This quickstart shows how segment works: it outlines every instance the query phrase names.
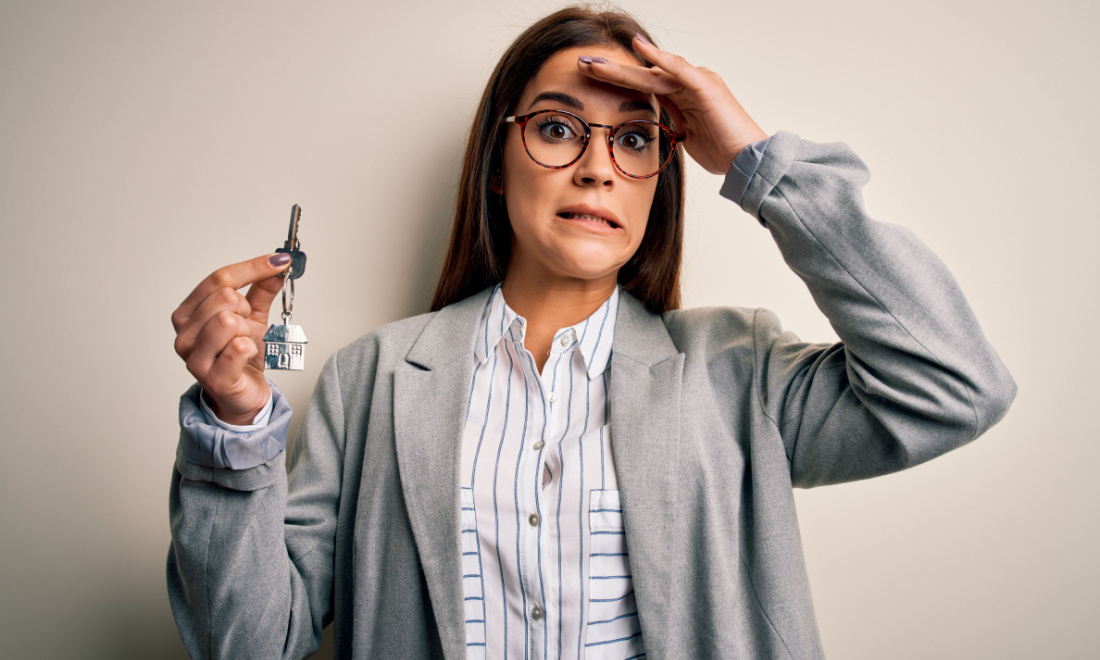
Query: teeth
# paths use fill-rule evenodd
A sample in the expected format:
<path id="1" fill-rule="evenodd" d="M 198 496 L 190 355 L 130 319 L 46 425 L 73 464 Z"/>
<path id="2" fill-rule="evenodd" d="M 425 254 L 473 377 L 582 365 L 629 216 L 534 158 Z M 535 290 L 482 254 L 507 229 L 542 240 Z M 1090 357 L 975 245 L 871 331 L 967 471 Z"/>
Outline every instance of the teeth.
<path id="1" fill-rule="evenodd" d="M 610 226 L 613 224 L 609 221 L 600 217 L 588 214 L 571 213 L 563 213 L 562 216 L 574 219 L 580 219 L 601 222 Z"/>

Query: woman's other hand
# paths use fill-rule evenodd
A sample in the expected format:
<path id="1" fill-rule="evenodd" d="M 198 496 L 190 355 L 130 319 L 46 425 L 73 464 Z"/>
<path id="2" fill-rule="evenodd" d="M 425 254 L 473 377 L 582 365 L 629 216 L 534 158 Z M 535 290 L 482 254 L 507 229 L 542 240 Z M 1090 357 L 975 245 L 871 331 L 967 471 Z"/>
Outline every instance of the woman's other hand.
<path id="1" fill-rule="evenodd" d="M 683 143 L 689 154 L 706 170 L 715 174 L 725 174 L 742 148 L 768 136 L 744 110 L 718 74 L 703 67 L 695 67 L 678 55 L 661 51 L 639 35 L 634 38 L 634 49 L 654 66 L 650 68 L 639 66 L 627 66 L 614 62 L 603 62 L 596 58 L 581 59 L 578 63 L 579 69 L 594 79 L 620 86 L 655 94 L 661 104 L 670 114 L 678 132 L 686 135 Z"/>
<path id="2" fill-rule="evenodd" d="M 271 392 L 264 377 L 263 337 L 266 331 L 269 308 L 276 295 L 281 291 L 283 280 L 277 275 L 289 265 L 289 255 L 278 254 L 264 256 L 218 269 L 203 280 L 172 314 L 171 319 L 176 332 L 175 350 L 202 387 L 212 409 L 219 419 L 230 424 L 248 425 L 265 405 Z M 238 290 L 251 284 L 246 296 Z"/>

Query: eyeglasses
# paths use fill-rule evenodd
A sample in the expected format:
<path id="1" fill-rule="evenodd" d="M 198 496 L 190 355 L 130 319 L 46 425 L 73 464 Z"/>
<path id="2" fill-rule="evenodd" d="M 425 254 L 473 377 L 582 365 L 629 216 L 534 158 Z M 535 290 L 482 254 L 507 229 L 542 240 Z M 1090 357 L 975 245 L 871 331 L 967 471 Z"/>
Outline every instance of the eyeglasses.
<path id="1" fill-rule="evenodd" d="M 655 176 L 668 165 L 677 145 L 686 136 L 675 133 L 672 129 L 657 122 L 646 120 L 629 120 L 614 126 L 599 124 L 590 124 L 571 112 L 560 110 L 540 110 L 526 115 L 505 117 L 502 123 L 514 123 L 520 126 L 524 146 L 531 159 L 546 168 L 561 169 L 571 166 L 582 157 L 592 138 L 592 128 L 604 128 L 609 130 L 607 143 L 612 162 L 621 173 L 631 178 L 642 179 Z"/>

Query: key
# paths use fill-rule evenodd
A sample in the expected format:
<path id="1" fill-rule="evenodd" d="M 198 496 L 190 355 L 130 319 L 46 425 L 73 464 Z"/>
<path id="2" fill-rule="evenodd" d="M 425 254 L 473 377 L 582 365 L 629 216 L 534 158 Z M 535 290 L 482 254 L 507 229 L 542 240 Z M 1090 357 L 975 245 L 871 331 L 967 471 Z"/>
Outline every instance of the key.
<path id="1" fill-rule="evenodd" d="M 300 208 L 296 203 L 292 208 L 288 237 L 283 247 L 275 251 L 279 253 L 288 253 L 291 257 L 291 265 L 284 273 L 289 276 L 284 278 L 282 290 L 282 325 L 272 324 L 263 338 L 265 345 L 265 367 L 269 369 L 282 370 L 303 370 L 305 346 L 308 341 L 300 326 L 290 324 L 293 310 L 295 280 L 305 273 L 306 254 L 301 251 L 297 233 L 301 212 Z"/>
<path id="2" fill-rule="evenodd" d="M 288 237 L 282 248 L 275 249 L 277 253 L 287 253 L 291 255 L 291 267 L 283 273 L 289 275 L 291 279 L 297 279 L 303 275 L 306 265 L 306 254 L 300 250 L 300 242 L 297 237 L 298 225 L 300 220 L 301 212 L 299 205 L 295 204 L 292 207 Z"/>

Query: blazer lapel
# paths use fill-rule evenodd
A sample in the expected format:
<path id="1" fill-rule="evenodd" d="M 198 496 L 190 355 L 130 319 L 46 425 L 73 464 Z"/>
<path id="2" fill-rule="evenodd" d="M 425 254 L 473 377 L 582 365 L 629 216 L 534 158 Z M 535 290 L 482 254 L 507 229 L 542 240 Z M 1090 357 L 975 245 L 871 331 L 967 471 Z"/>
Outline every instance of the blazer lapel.
<path id="1" fill-rule="evenodd" d="M 683 540 L 671 538 L 670 522 L 677 508 L 675 482 L 678 466 L 681 387 L 685 357 L 674 345 L 660 317 L 649 312 L 634 298 L 624 292 L 616 324 L 611 365 L 610 405 L 613 453 L 618 480 L 636 596 L 648 650 L 657 651 L 664 636 L 663 623 L 671 619 L 666 610 L 667 593 L 677 586 L 670 582 L 668 552 Z"/>
<path id="2" fill-rule="evenodd" d="M 465 640 L 458 502 L 461 441 L 467 396 L 472 378 L 475 333 L 490 290 L 438 311 L 406 356 L 406 364 L 394 374 L 394 430 L 399 470 L 405 502 L 446 657 L 460 658 L 465 656 Z"/>

